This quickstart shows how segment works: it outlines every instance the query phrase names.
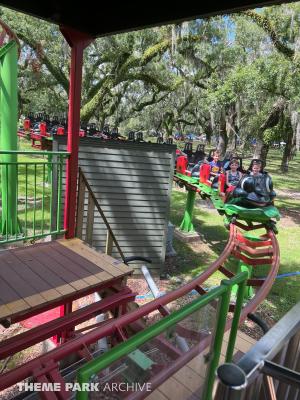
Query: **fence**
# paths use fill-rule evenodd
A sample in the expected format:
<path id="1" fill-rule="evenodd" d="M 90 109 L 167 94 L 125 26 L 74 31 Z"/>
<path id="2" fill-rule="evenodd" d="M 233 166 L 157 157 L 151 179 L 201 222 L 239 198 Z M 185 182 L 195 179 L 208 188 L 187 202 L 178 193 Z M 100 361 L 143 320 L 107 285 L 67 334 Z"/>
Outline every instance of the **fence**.
<path id="1" fill-rule="evenodd" d="M 53 234 L 59 234 L 65 232 L 62 228 L 62 185 L 63 169 L 64 163 L 69 154 L 65 152 L 15 151 L 0 151 L 0 181 L 1 203 L 0 215 L 1 221 L 0 244 L 8 243 L 22 240 L 35 239 L 47 236 Z M 58 212 L 53 213 L 54 205 Z M 55 186 L 51 183 L 55 182 Z"/>

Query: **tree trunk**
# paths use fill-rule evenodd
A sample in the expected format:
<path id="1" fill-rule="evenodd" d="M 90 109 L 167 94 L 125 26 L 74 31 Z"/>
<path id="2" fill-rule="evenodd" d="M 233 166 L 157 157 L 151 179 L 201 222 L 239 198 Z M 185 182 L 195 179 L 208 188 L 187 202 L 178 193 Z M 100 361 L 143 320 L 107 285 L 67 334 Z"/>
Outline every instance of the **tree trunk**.
<path id="1" fill-rule="evenodd" d="M 204 132 L 205 130 L 206 141 L 209 145 L 211 144 L 211 140 L 213 132 L 213 130 L 210 122 L 208 122 L 205 126 Z"/>
<path id="2" fill-rule="evenodd" d="M 280 170 L 285 173 L 288 172 L 289 162 L 291 158 L 293 146 L 293 141 L 294 133 L 289 115 L 288 117 L 285 117 L 284 130 L 285 128 L 286 136 L 286 143 L 283 154 L 281 164 Z"/>
<path id="3" fill-rule="evenodd" d="M 299 151 L 300 149 L 300 121 L 298 121 L 296 128 L 296 150 Z"/>
<path id="4" fill-rule="evenodd" d="M 272 109 L 264 122 L 260 127 L 258 131 L 258 135 L 256 144 L 254 152 L 253 158 L 260 159 L 265 163 L 269 149 L 269 144 L 263 142 L 263 137 L 264 131 L 269 128 L 275 127 L 278 123 L 283 113 L 284 108 L 286 104 L 285 99 L 279 97 L 273 105 Z"/>
<path id="5" fill-rule="evenodd" d="M 235 152 L 236 148 L 236 137 L 237 131 L 236 120 L 237 116 L 236 105 L 235 103 L 232 103 L 229 108 L 228 112 L 226 116 L 226 129 L 227 133 L 228 141 L 227 149 L 225 158 L 230 158 L 233 153 Z"/>
<path id="6" fill-rule="evenodd" d="M 220 126 L 219 141 L 218 139 L 217 149 L 220 153 L 220 157 L 221 159 L 224 158 L 226 152 L 228 141 L 228 139 L 226 127 L 226 119 L 225 110 L 222 110 L 221 115 Z"/>
<path id="7" fill-rule="evenodd" d="M 266 162 L 267 156 L 269 149 L 269 144 L 264 143 L 262 139 L 260 138 L 258 138 L 256 144 L 253 156 L 254 159 L 261 159 L 265 164 Z"/>

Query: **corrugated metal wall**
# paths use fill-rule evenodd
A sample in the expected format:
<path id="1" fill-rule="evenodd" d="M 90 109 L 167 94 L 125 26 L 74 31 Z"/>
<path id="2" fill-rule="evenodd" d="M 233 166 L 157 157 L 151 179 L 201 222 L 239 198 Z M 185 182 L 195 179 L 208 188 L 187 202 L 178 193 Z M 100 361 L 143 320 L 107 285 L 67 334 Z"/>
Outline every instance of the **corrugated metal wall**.
<path id="1" fill-rule="evenodd" d="M 139 255 L 151 258 L 153 262 L 149 267 L 156 273 L 162 272 L 165 255 L 167 228 L 169 213 L 169 207 L 175 156 L 175 146 L 171 145 L 125 142 L 102 142 L 98 138 L 80 139 L 79 163 L 108 221 L 125 256 Z M 96 209 L 95 211 L 93 241 L 93 246 L 97 249 L 104 251 L 106 239 L 106 229 Z M 53 150 L 66 150 L 64 137 L 55 141 Z M 85 207 L 85 213 L 84 224 L 86 224 L 87 200 L 86 196 Z M 112 255 L 119 259 L 117 251 L 114 247 Z"/>

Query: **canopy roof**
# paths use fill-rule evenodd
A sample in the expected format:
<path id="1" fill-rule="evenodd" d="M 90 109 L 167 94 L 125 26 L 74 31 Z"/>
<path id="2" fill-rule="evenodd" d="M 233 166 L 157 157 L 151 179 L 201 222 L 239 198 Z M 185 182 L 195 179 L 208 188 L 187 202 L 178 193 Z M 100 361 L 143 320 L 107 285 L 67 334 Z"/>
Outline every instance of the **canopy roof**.
<path id="1" fill-rule="evenodd" d="M 228 0 L 221 3 L 217 0 L 204 1 L 196 0 L 183 0 L 179 6 L 176 2 L 164 1 L 159 2 L 149 1 L 123 1 L 119 3 L 114 1 L 85 0 L 81 2 L 65 0 L 0 0 L 1 5 L 26 13 L 53 23 L 65 26 L 88 34 L 94 37 L 96 37 L 170 23 L 193 19 L 200 17 L 236 11 L 248 8 L 252 8 L 288 2 L 284 0 L 267 0 L 263 1 L 251 0 Z"/>

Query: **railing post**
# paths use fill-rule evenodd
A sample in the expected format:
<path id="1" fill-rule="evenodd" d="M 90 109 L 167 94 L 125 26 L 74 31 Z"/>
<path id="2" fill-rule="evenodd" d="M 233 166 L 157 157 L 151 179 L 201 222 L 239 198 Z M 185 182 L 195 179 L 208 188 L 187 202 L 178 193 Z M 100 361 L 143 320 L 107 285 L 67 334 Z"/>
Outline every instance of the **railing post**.
<path id="1" fill-rule="evenodd" d="M 244 371 L 239 367 L 235 364 L 230 363 L 226 363 L 218 367 L 217 371 L 218 385 L 216 394 L 214 397 L 215 400 L 243 400 L 245 392 L 243 389 L 245 389 L 247 385 L 247 379 Z"/>
<path id="2" fill-rule="evenodd" d="M 202 398 L 204 400 L 212 400 L 212 393 L 215 377 L 215 372 L 218 365 L 219 361 L 225 328 L 228 311 L 229 307 L 231 290 L 231 284 L 229 280 L 222 280 L 221 285 L 226 286 L 226 290 L 221 296 L 219 300 L 218 311 L 216 317 L 217 321 L 214 332 L 214 337 L 211 346 L 210 361 L 206 371 L 206 375 Z"/>
<path id="3" fill-rule="evenodd" d="M 111 235 L 109 230 L 107 230 L 107 232 L 106 247 L 105 251 L 107 255 L 111 255 L 112 253 L 113 243 L 113 239 Z"/>
<path id="4" fill-rule="evenodd" d="M 88 201 L 87 221 L 86 236 L 86 242 L 91 245 L 92 245 L 93 238 L 93 234 L 94 216 L 95 204 L 93 198 L 91 194 L 89 192 Z"/>
<path id="5" fill-rule="evenodd" d="M 1 127 L 0 142 L 0 146 L 1 150 L 17 150 L 17 115 L 18 111 L 17 90 L 17 43 L 12 41 L 1 48 L 0 53 L 1 73 L 0 77 L 1 91 L 1 106 L 0 123 Z M 17 154 L 1 154 L 1 161 L 9 163 L 1 167 L 2 203 L 2 224 L 1 228 L 2 234 L 13 235 L 18 233 L 17 211 L 16 207 L 17 201 L 17 186 L 16 165 L 14 164 L 17 160 Z"/>
<path id="6" fill-rule="evenodd" d="M 225 361 L 227 362 L 231 362 L 232 360 L 237 333 L 239 322 L 241 312 L 243 304 L 246 284 L 246 275 L 244 280 L 238 284 L 238 288 L 235 306 L 233 319 L 230 332 L 228 344 L 226 353 L 226 357 Z"/>
<path id="7" fill-rule="evenodd" d="M 71 48 L 71 63 L 70 76 L 69 99 L 68 126 L 68 134 L 67 151 L 71 153 L 67 162 L 66 175 L 65 209 L 64 216 L 64 227 L 66 230 L 66 238 L 72 238 L 75 236 L 76 202 L 77 180 L 78 164 L 79 138 L 80 120 L 81 94 L 82 71 L 83 57 L 83 51 L 86 46 L 90 44 L 93 39 L 86 34 L 74 30 L 69 28 L 61 28 L 61 31 Z"/>
<path id="8" fill-rule="evenodd" d="M 77 206 L 76 221 L 76 237 L 82 239 L 83 223 L 84 213 L 85 193 L 85 188 L 84 179 L 81 171 L 79 167 L 78 188 Z"/>

